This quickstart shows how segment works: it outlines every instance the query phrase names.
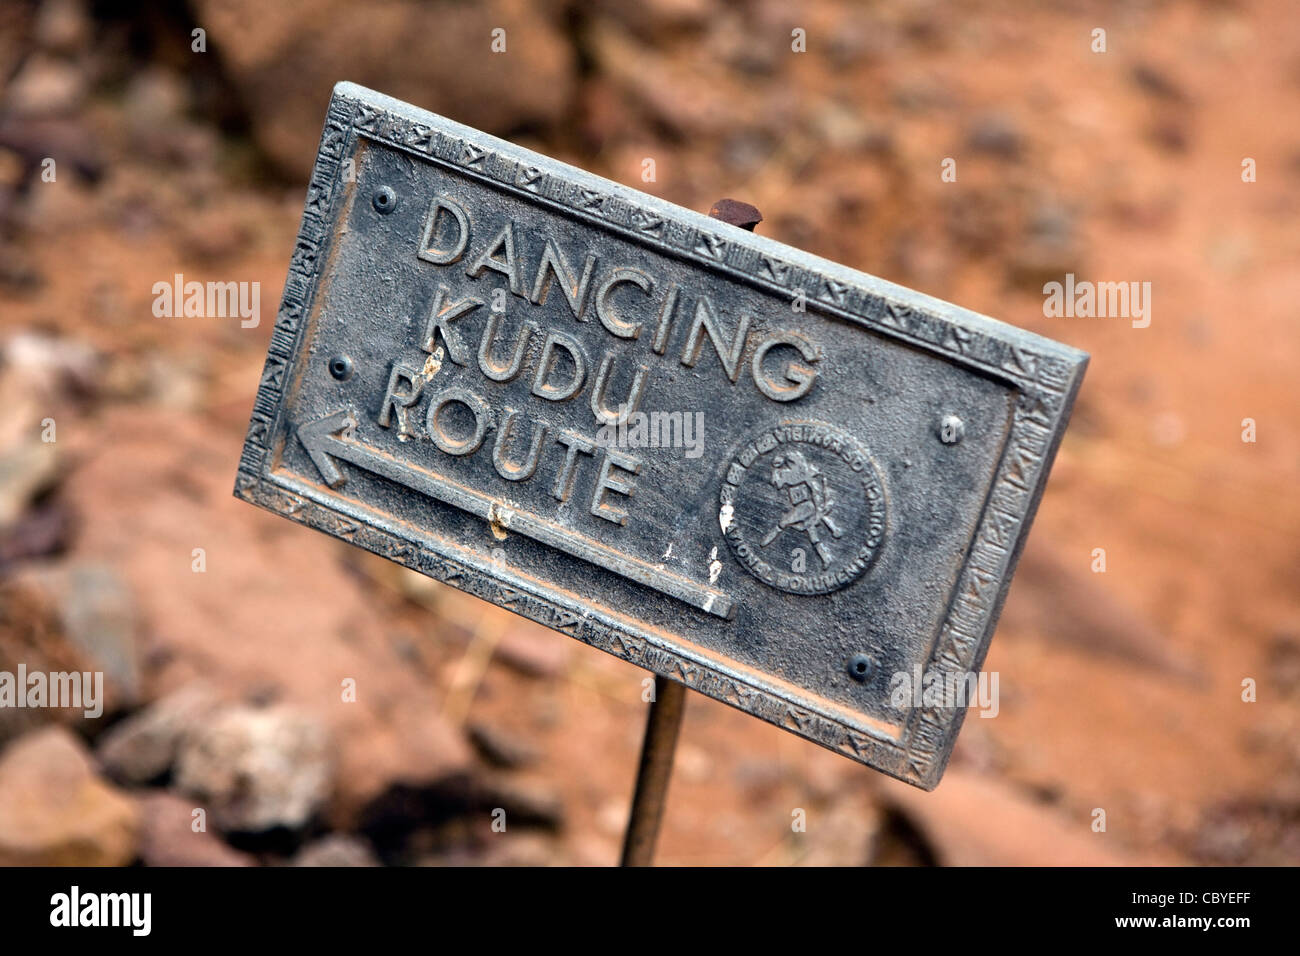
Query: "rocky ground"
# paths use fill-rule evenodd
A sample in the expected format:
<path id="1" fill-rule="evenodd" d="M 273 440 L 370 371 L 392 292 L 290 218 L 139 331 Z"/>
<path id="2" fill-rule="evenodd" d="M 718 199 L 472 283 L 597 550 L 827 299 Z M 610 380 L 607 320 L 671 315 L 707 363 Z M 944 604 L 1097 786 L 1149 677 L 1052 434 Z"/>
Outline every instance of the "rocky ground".
<path id="1" fill-rule="evenodd" d="M 1290 122 L 1300 90 L 1300 21 L 1286 2 L 971 4 L 663 0 L 299 3 L 40 0 L 0 7 L 0 670 L 102 669 L 109 686 L 104 716 L 0 708 L 0 863 L 293 865 L 615 863 L 644 723 L 640 670 L 233 499 L 230 490 L 330 86 L 350 78 L 697 210 L 732 195 L 763 210 L 761 233 L 1090 350 L 1093 364 L 986 666 L 1000 673 L 999 717 L 967 720 L 943 785 L 924 795 L 701 696 L 690 699 L 659 857 L 665 864 L 1298 863 L 1300 856 L 1300 421 L 1297 415 L 1300 137 Z M 1042 283 L 1065 275 L 1153 282 L 1152 321 L 1044 317 Z M 264 321 L 155 318 L 151 287 L 179 272 L 188 279 L 260 282 Z M 506 29 L 506 53 L 489 50 L 494 28 Z M 806 31 L 806 53 L 791 51 L 793 29 Z"/>

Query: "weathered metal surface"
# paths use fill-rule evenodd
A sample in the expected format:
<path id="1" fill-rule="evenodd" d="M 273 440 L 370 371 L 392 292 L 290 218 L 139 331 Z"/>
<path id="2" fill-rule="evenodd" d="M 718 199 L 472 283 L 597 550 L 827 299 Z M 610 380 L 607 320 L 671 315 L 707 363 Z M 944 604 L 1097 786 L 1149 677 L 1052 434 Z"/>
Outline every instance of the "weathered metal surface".
<path id="1" fill-rule="evenodd" d="M 1083 353 L 626 188 L 352 84 L 339 84 L 332 99 L 236 485 L 236 495 L 434 577 L 924 788 L 938 783 L 964 710 L 890 699 L 894 674 L 978 671 L 1086 363 Z"/>

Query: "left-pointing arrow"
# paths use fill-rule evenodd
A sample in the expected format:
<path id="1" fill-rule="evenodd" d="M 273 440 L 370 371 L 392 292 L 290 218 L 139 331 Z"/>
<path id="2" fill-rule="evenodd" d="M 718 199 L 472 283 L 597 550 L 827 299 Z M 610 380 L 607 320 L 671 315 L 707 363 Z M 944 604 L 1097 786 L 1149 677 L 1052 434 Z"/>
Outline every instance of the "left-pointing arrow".
<path id="1" fill-rule="evenodd" d="M 343 410 L 302 425 L 297 428 L 297 435 L 321 474 L 327 486 L 337 488 L 345 484 L 346 478 L 335 463 L 331 450 L 344 444 L 335 436 L 346 429 L 354 429 L 357 423 L 352 411 Z"/>
<path id="2" fill-rule="evenodd" d="M 724 619 L 732 619 L 735 605 L 726 593 L 676 573 L 656 563 L 647 562 L 587 536 L 559 522 L 521 510 L 507 502 L 391 455 L 356 440 L 357 416 L 347 409 L 298 426 L 297 434 L 328 486 L 335 490 L 347 481 L 337 464 L 339 460 L 484 520 L 494 527 L 514 532 Z"/>

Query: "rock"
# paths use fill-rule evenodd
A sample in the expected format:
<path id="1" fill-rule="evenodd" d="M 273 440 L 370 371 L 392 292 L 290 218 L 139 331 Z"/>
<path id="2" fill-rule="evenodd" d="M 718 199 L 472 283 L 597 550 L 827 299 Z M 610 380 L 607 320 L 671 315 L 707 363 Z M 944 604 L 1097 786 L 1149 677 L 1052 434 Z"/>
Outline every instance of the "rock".
<path id="1" fill-rule="evenodd" d="M 978 119 L 968 133 L 968 145 L 973 150 L 1004 159 L 1013 159 L 1019 156 L 1023 148 L 1023 136 L 1018 126 L 1011 117 L 1000 114 L 991 114 Z"/>
<path id="2" fill-rule="evenodd" d="M 595 818 L 596 826 L 608 836 L 621 836 L 624 832 L 629 821 L 630 806 L 627 800 L 611 798 L 604 801 L 597 810 Z"/>
<path id="3" fill-rule="evenodd" d="M 1217 806 L 1207 811 L 1197 827 L 1189 848 L 1191 854 L 1199 862 L 1214 865 L 1243 865 L 1265 846 L 1276 847 L 1276 834 L 1262 832 L 1257 808 L 1237 806 Z"/>
<path id="4" fill-rule="evenodd" d="M 1135 863 L 1108 834 L 1091 831 L 1091 819 L 1085 812 L 1072 818 L 1036 803 L 1002 782 L 949 768 L 940 786 L 930 794 L 893 780 L 880 782 L 880 790 L 887 804 L 905 816 L 934 851 L 937 863 L 946 866 L 1101 866 L 1128 865 Z M 1144 857 L 1143 863 L 1166 862 Z"/>
<path id="5" fill-rule="evenodd" d="M 52 422 L 57 408 L 65 407 L 65 397 L 78 391 L 68 372 L 74 367 L 82 367 L 83 352 L 75 345 L 52 337 L 20 332 L 8 339 L 0 356 L 0 529 L 8 528 L 17 523 L 37 500 L 44 497 L 58 485 L 65 473 L 63 450 L 51 438 L 58 437 Z"/>
<path id="6" fill-rule="evenodd" d="M 39 289 L 45 283 L 45 276 L 30 252 L 13 242 L 0 240 L 0 288 L 14 295 L 27 295 Z M 0 234 L 9 231 L 11 222 L 17 212 L 18 206 L 15 190 L 0 188 Z"/>
<path id="7" fill-rule="evenodd" d="M 841 102 L 831 101 L 815 111 L 811 118 L 811 126 L 820 141 L 834 149 L 857 150 L 885 154 L 893 149 L 893 137 L 885 126 L 874 125 L 853 105 Z"/>
<path id="8" fill-rule="evenodd" d="M 1294 695 L 1300 688 L 1300 632 L 1282 630 L 1275 634 L 1268 647 L 1267 654 L 1267 671 L 1269 682 L 1285 695 Z"/>
<path id="9" fill-rule="evenodd" d="M 175 125 L 184 115 L 190 104 L 186 83 L 181 74 L 155 65 L 132 73 L 123 92 L 122 105 L 126 122 L 134 128 L 162 125 Z"/>
<path id="10" fill-rule="evenodd" d="M 141 678 L 137 644 L 137 614 L 133 595 L 115 568 L 107 564 L 82 563 L 25 569 L 18 577 L 42 590 L 52 602 L 68 642 L 94 670 L 103 670 L 108 693 L 106 709 L 111 712 L 139 700 Z"/>
<path id="11" fill-rule="evenodd" d="M 78 738 L 63 728 L 51 727 L 22 736 L 0 755 L 0 866 L 122 866 L 135 859 L 140 827 L 138 808 L 130 798 L 96 776 L 89 755 Z"/>
<path id="12" fill-rule="evenodd" d="M 368 841 L 356 836 L 339 833 L 335 833 L 311 842 L 304 846 L 293 859 L 290 865 L 300 867 L 373 867 L 381 865 Z"/>
<path id="13" fill-rule="evenodd" d="M 10 579 L 0 589 L 0 667 L 14 674 L 19 663 L 25 664 L 28 672 L 70 672 L 87 670 L 86 661 L 67 641 L 52 602 L 45 593 L 18 579 Z M 53 722 L 67 723 L 84 719 L 84 709 L 0 707 L 0 742 L 13 738 L 38 726 Z"/>
<path id="14" fill-rule="evenodd" d="M 161 778 L 171 770 L 184 740 L 201 729 L 201 722 L 219 707 L 219 700 L 214 690 L 205 684 L 194 683 L 185 686 L 110 728 L 98 742 L 97 755 L 101 763 L 112 778 L 123 783 L 143 785 Z"/>
<path id="15" fill-rule="evenodd" d="M 882 812 L 866 798 L 858 796 L 845 796 L 824 809 L 815 807 L 809 809 L 806 823 L 807 831 L 791 834 L 799 865 L 807 866 L 858 867 L 870 864 L 881 827 Z"/>
<path id="16" fill-rule="evenodd" d="M 34 434 L 31 439 L 13 447 L 0 450 L 0 529 L 15 524 L 34 501 L 56 485 L 63 472 L 61 456 L 56 444 L 43 442 Z"/>
<path id="17" fill-rule="evenodd" d="M 59 501 L 32 506 L 13 524 L 0 530 L 0 574 L 9 567 L 23 561 L 49 557 L 66 549 L 71 541 L 75 521 L 68 508 Z"/>
<path id="18" fill-rule="evenodd" d="M 1186 153 L 1189 149 L 1191 137 L 1188 124 L 1183 119 L 1169 118 L 1163 118 L 1151 124 L 1148 130 L 1148 135 L 1153 142 L 1162 149 L 1170 153 L 1181 154 Z"/>
<path id="19" fill-rule="evenodd" d="M 257 865 L 254 858 L 228 846 L 215 833 L 205 830 L 194 830 L 196 802 L 169 791 L 152 791 L 140 797 L 141 834 L 139 856 L 146 866 L 185 867 L 194 866 L 217 867 L 240 867 Z"/>
<path id="20" fill-rule="evenodd" d="M 713 756 L 704 748 L 683 742 L 678 745 L 674 762 L 674 774 L 679 775 L 682 780 L 692 783 L 704 783 L 713 775 L 715 763 Z"/>
<path id="21" fill-rule="evenodd" d="M 92 27 L 83 2 L 79 0 L 45 0 L 40 5 L 35 24 L 34 39 L 38 48 L 54 53 L 70 54 L 83 50 L 92 36 Z"/>
<path id="22" fill-rule="evenodd" d="M 70 168 L 82 182 L 97 183 L 104 172 L 105 158 L 97 137 L 89 125 L 78 117 L 63 117 L 44 115 L 29 116 L 14 112 L 0 113 L 0 148 L 15 153 L 25 161 L 24 179 L 29 182 L 39 173 L 41 162 L 48 157 L 57 158 L 60 182 L 64 172 Z M 26 202 L 21 206 L 15 201 L 9 201 L 1 211 L 0 219 L 21 220 L 24 227 L 47 229 L 55 227 L 41 219 L 42 212 L 31 205 L 42 194 L 48 203 L 51 192 L 33 194 L 29 191 Z M 85 194 L 69 192 L 62 207 L 84 217 L 86 205 L 82 198 Z M 24 247 L 15 245 L 6 251 L 6 256 L 13 256 Z M 6 270 L 12 271 L 12 263 L 5 263 Z"/>
<path id="23" fill-rule="evenodd" d="M 728 135 L 722 143 L 721 152 L 722 161 L 726 168 L 740 176 L 753 175 L 773 154 L 776 148 L 776 143 L 765 130 L 739 130 L 733 135 Z"/>
<path id="24" fill-rule="evenodd" d="M 434 687 L 438 679 L 429 666 L 415 666 L 392 650 L 392 635 L 409 630 L 375 609 L 387 606 L 377 585 L 353 573 L 340 557 L 345 548 L 328 537 L 297 534 L 292 525 L 233 498 L 221 443 L 213 444 L 211 418 L 140 404 L 108 403 L 96 423 L 113 454 L 87 457 L 67 478 L 60 492 L 79 516 L 77 554 L 113 559 L 132 586 L 150 637 L 144 648 L 160 686 L 171 689 L 200 676 L 234 699 L 245 699 L 257 684 L 283 704 L 312 716 L 329 735 L 337 768 L 327 810 L 331 830 L 352 830 L 356 814 L 397 781 L 420 784 L 472 766 L 475 757 L 463 733 L 443 716 L 444 700 Z M 191 550 L 197 546 L 206 549 L 207 572 L 191 571 Z M 343 680 L 356 679 L 357 703 L 342 702 Z M 223 427 L 242 433 L 247 424 L 232 417 Z M 556 644 L 570 640 L 554 634 Z"/>
<path id="25" fill-rule="evenodd" d="M 366 807 L 358 826 L 385 861 L 390 863 L 416 860 L 436 846 L 444 854 L 454 847 L 482 847 L 482 841 L 500 832 L 492 827 L 500 821 L 510 834 L 531 828 L 555 832 L 564 826 L 564 805 L 560 794 L 544 780 L 463 771 L 421 786 L 395 785 Z"/>
<path id="26" fill-rule="evenodd" d="M 469 738 L 481 756 L 490 764 L 506 769 L 516 769 L 535 762 L 539 758 L 537 748 L 514 733 L 493 725 L 475 721 L 468 728 Z"/>
<path id="27" fill-rule="evenodd" d="M 563 845 L 552 836 L 538 831 L 513 832 L 508 829 L 501 833 L 494 833 L 486 842 L 480 863 L 484 866 L 495 867 L 515 866 L 520 867 L 538 867 L 571 865 L 565 855 Z"/>
<path id="28" fill-rule="evenodd" d="M 1066 274 L 1072 272 L 1077 274 L 1083 271 L 1084 245 L 1079 234 L 1074 214 L 1061 203 L 1045 199 L 1029 212 L 1027 225 L 1024 234 L 1009 252 L 1006 266 L 1009 279 L 1013 285 L 1035 295 L 1041 295 L 1043 285 L 1050 281 L 1063 281 Z"/>
<path id="29" fill-rule="evenodd" d="M 617 866 L 621 857 L 621 839 L 614 839 L 600 835 L 590 830 L 574 832 L 565 842 L 571 856 L 571 865 L 585 867 L 604 867 Z"/>
<path id="30" fill-rule="evenodd" d="M 197 211 L 188 219 L 181 238 L 181 244 L 188 257 L 207 263 L 223 262 L 243 253 L 247 248 L 253 232 L 252 227 L 234 206 Z"/>
<path id="31" fill-rule="evenodd" d="M 1069 561 L 1041 535 L 1027 544 L 1017 570 L 1016 587 L 1011 589 L 1000 624 L 1010 632 L 1041 635 L 1044 639 L 1093 654 L 1152 669 L 1183 680 L 1192 680 L 1198 676 L 1192 661 L 1167 635 L 1100 583 L 1089 569 L 1090 554 Z"/>
<path id="32" fill-rule="evenodd" d="M 745 77 L 764 78 L 774 75 L 789 56 L 779 43 L 773 45 L 768 38 L 773 34 L 753 18 L 737 10 L 723 9 L 716 10 L 709 19 L 709 28 L 703 47 L 708 59 L 730 68 L 736 74 L 740 74 L 742 85 Z M 776 25 L 779 31 L 789 36 L 783 25 Z M 733 92 L 741 87 L 732 86 Z"/>
<path id="33" fill-rule="evenodd" d="M 737 104 L 735 86 L 703 82 L 698 69 L 685 69 L 675 60 L 649 45 L 639 42 L 627 32 L 611 23 L 596 22 L 589 32 L 590 51 L 598 72 L 616 91 L 616 101 L 623 106 L 615 112 L 627 114 L 631 105 L 635 116 L 645 116 L 646 120 L 636 120 L 627 130 L 628 134 L 650 123 L 661 126 L 680 136 L 716 136 L 719 130 L 731 129 L 738 125 L 734 120 L 740 109 Z"/>
<path id="34" fill-rule="evenodd" d="M 1131 75 L 1134 82 L 1142 91 L 1168 103 L 1186 103 L 1189 99 L 1183 87 L 1163 70 L 1149 63 L 1140 63 L 1133 66 Z"/>
<path id="35" fill-rule="evenodd" d="M 981 187 L 966 187 L 961 197 L 948 196 L 943 203 L 943 215 L 946 231 L 954 246 L 962 252 L 973 257 L 1001 249 L 1015 229 L 1014 214 L 1000 187 Z M 1052 268 L 1055 264 L 1049 256 L 1045 268 Z M 1041 253 L 1035 248 L 1030 254 L 1041 259 Z"/>
<path id="36" fill-rule="evenodd" d="M 6 375 L 15 375 L 23 387 L 36 390 L 46 399 L 55 397 L 69 391 L 84 395 L 93 395 L 102 368 L 100 357 L 92 347 L 85 343 L 71 339 L 34 332 L 20 332 L 8 340 L 4 347 L 3 358 Z"/>
<path id="37" fill-rule="evenodd" d="M 156 64 L 133 72 L 122 94 L 122 110 L 124 133 L 129 136 L 133 153 L 145 168 L 156 164 L 183 167 L 190 173 L 199 173 L 210 169 L 220 148 L 215 128 L 190 120 L 197 111 L 191 93 L 194 77 Z M 201 216 L 213 198 L 191 205 L 191 212 Z M 194 228 L 188 216 L 185 225 Z M 206 189 L 198 195 L 211 196 Z M 150 198 L 156 202 L 160 197 Z"/>
<path id="38" fill-rule="evenodd" d="M 495 649 L 495 659 L 525 676 L 541 678 L 555 678 L 567 670 L 570 647 L 564 638 L 536 627 L 506 632 L 502 635 Z"/>
<path id="39" fill-rule="evenodd" d="M 286 707 L 258 709 L 235 705 L 214 714 L 197 732 L 184 738 L 177 765 L 176 784 L 180 789 L 205 801 L 215 825 L 228 832 L 262 832 L 276 827 L 301 828 L 319 811 L 331 792 L 333 763 L 329 736 L 315 720 Z"/>
<path id="40" fill-rule="evenodd" d="M 646 0 L 633 4 L 600 0 L 599 15 L 602 19 L 616 19 L 641 39 L 660 44 L 679 39 L 682 34 L 696 33 L 704 29 L 719 12 L 712 0 Z"/>
<path id="41" fill-rule="evenodd" d="M 563 826 L 565 817 L 562 797 L 554 787 L 544 781 L 527 779 L 513 776 L 498 775 L 486 778 L 481 782 L 478 797 L 482 806 L 490 810 L 501 809 L 505 811 L 507 823 L 556 830 Z"/>
<path id="42" fill-rule="evenodd" d="M 378 5 L 358 5 L 347 0 L 293 1 L 269 5 L 257 0 L 201 0 L 196 5 L 196 22 L 207 30 L 209 49 L 216 51 L 252 115 L 253 133 L 260 147 L 282 168 L 305 179 L 313 160 L 330 91 L 336 80 L 352 80 L 502 136 L 521 128 L 543 128 L 564 121 L 576 84 L 576 55 L 563 30 L 558 5 L 529 3 L 524 0 L 485 0 L 472 4 L 430 4 L 401 0 Z M 505 30 L 506 52 L 492 52 L 493 29 Z"/>
<path id="43" fill-rule="evenodd" d="M 872 839 L 869 865 L 875 867 L 933 867 L 939 865 L 939 859 L 927 836 L 914 824 L 912 818 L 895 807 L 876 807 L 877 827 Z"/>
<path id="44" fill-rule="evenodd" d="M 85 97 L 85 80 L 79 69 L 71 64 L 42 54 L 36 54 L 28 59 L 19 73 L 10 84 L 6 92 L 6 105 L 15 115 L 45 118 L 56 116 L 66 116 L 77 112 Z"/>
<path id="45" fill-rule="evenodd" d="M 416 604 L 430 610 L 440 611 L 445 587 L 441 582 L 417 571 L 387 562 L 384 563 L 395 571 L 396 587 L 404 597 Z"/>
<path id="46" fill-rule="evenodd" d="M 786 781 L 787 769 L 781 761 L 763 756 L 743 756 L 735 762 L 732 771 L 734 785 L 742 792 L 746 799 L 756 804 L 772 798 L 778 789 Z"/>
<path id="47" fill-rule="evenodd" d="M 5 210 L 7 211 L 14 191 L 25 183 L 28 174 L 27 165 L 16 150 L 5 145 L 0 147 L 0 194 L 5 197 Z"/>
<path id="48" fill-rule="evenodd" d="M 838 68 L 846 68 L 856 65 L 871 55 L 881 53 L 881 30 L 879 24 L 868 25 L 862 22 L 846 18 L 838 26 L 826 44 L 826 53 L 829 61 Z"/>

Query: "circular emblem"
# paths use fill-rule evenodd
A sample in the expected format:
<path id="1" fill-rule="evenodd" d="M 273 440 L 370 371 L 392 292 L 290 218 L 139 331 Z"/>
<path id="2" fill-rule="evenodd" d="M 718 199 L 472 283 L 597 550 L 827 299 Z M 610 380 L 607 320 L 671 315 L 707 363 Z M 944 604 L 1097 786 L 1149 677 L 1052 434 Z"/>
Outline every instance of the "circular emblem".
<path id="1" fill-rule="evenodd" d="M 883 484 L 867 449 L 849 434 L 828 424 L 792 421 L 768 428 L 743 447 L 729 463 L 721 486 L 719 524 L 736 558 L 754 577 L 775 588 L 792 593 L 813 595 L 830 593 L 848 585 L 864 573 L 878 555 L 886 529 L 886 497 Z"/>

